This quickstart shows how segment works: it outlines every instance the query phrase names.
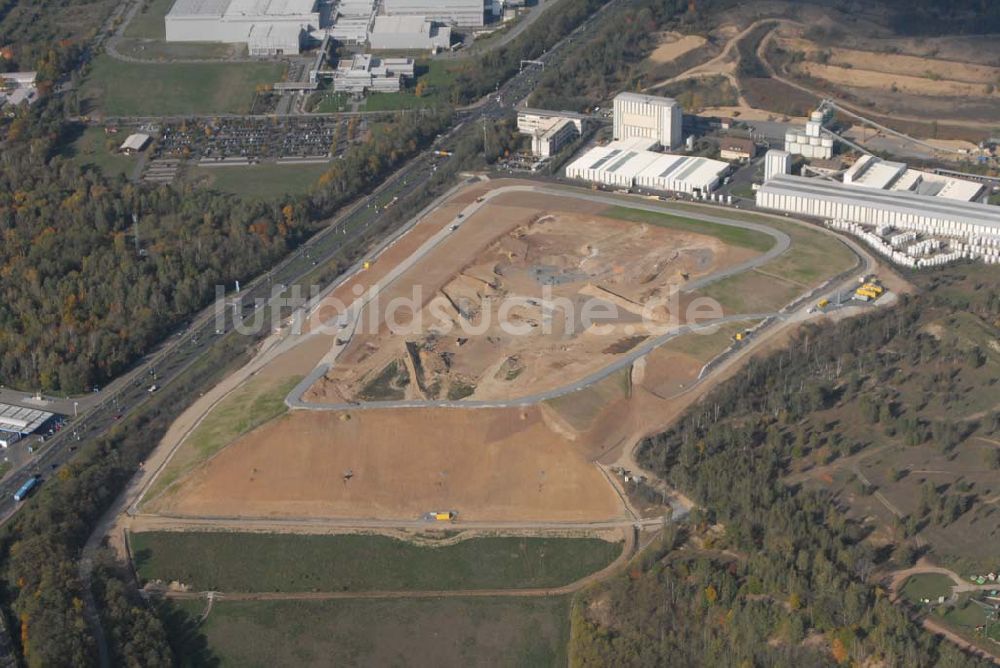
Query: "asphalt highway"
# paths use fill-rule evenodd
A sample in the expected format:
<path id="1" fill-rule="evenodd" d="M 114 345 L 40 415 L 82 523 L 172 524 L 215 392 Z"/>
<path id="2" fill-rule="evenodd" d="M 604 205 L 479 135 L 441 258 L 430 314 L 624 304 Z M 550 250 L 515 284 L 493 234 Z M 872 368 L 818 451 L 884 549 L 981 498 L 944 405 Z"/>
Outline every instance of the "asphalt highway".
<path id="1" fill-rule="evenodd" d="M 204 355 L 218 338 L 214 304 L 204 309 L 183 331 L 171 337 L 147 355 L 129 372 L 93 397 L 80 398 L 80 414 L 44 444 L 36 456 L 0 483 L 0 522 L 6 522 L 20 505 L 13 501 L 13 493 L 32 475 L 40 476 L 42 481 L 73 457 L 81 445 L 101 435 L 136 410 L 151 396 L 148 390 L 151 386 L 165 387 Z M 396 197 L 402 198 L 426 185 L 433 173 L 434 151 L 448 146 L 467 123 L 482 117 L 493 118 L 503 117 L 529 96 L 537 83 L 540 72 L 538 66 L 527 66 L 478 103 L 457 111 L 452 128 L 430 147 L 390 176 L 368 196 L 361 199 L 333 220 L 330 225 L 276 265 L 272 270 L 243 286 L 238 299 L 246 306 L 266 304 L 275 285 L 296 285 L 332 258 L 348 243 L 358 239 L 380 213 L 377 203 Z M 610 1 L 538 60 L 550 66 L 564 56 L 570 43 L 597 30 L 599 16 L 621 0 Z M 232 314 L 227 314 L 226 331 L 232 328 Z"/>

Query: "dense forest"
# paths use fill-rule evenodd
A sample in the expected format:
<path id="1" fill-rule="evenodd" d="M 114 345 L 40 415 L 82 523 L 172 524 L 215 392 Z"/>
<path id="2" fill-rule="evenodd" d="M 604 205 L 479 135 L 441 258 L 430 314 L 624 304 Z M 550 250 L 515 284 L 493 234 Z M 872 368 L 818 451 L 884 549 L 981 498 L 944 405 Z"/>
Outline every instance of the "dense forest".
<path id="1" fill-rule="evenodd" d="M 4 242 L 0 254 L 0 377 L 5 383 L 25 388 L 78 392 L 111 379 L 213 297 L 215 286 L 256 275 L 314 232 L 341 205 L 374 185 L 379 179 L 425 146 L 450 121 L 447 112 L 401 115 L 371 140 L 349 150 L 323 177 L 312 196 L 269 203 L 254 203 L 196 188 L 141 188 L 122 179 L 110 180 L 97 171 L 82 171 L 59 155 L 64 129 L 57 100 L 47 99 L 31 109 L 24 109 L 6 125 L 0 164 L 0 227 Z"/>
<path id="2" fill-rule="evenodd" d="M 930 293 L 905 298 L 900 306 L 822 328 L 808 327 L 784 350 L 763 359 L 753 358 L 743 371 L 719 387 L 667 431 L 643 442 L 638 453 L 641 463 L 698 503 L 689 527 L 703 537 L 699 548 L 682 542 L 675 527 L 659 550 L 647 556 L 639 568 L 591 595 L 574 613 L 575 654 L 581 665 L 658 665 L 681 656 L 684 665 L 824 665 L 851 661 L 856 665 L 980 665 L 977 661 L 924 633 L 871 582 L 871 575 L 901 553 L 867 540 L 872 527 L 850 519 L 831 496 L 782 481 L 792 462 L 810 447 L 796 436 L 814 413 L 877 392 L 901 361 L 926 355 L 960 356 L 977 365 L 975 351 L 943 347 L 924 329 L 930 319 L 970 312 L 992 326 L 1000 320 L 1000 284 L 995 271 L 966 291 L 948 292 L 948 282 L 932 282 Z M 912 440 L 937 439 L 940 447 L 954 447 L 962 441 L 952 429 L 935 427 L 916 407 L 899 407 L 893 424 L 912 432 Z M 996 429 L 997 415 L 985 420 L 986 429 Z M 836 437 L 836 427 L 821 437 Z"/>
<path id="3" fill-rule="evenodd" d="M 635 89 L 637 81 L 636 65 L 644 59 L 656 44 L 659 32 L 671 20 L 687 10 L 689 3 L 685 0 L 638 0 L 606 14 L 596 36 L 573 47 L 572 55 L 555 67 L 547 69 L 531 99 L 532 105 L 543 108 L 581 110 L 611 97 L 619 91 Z"/>

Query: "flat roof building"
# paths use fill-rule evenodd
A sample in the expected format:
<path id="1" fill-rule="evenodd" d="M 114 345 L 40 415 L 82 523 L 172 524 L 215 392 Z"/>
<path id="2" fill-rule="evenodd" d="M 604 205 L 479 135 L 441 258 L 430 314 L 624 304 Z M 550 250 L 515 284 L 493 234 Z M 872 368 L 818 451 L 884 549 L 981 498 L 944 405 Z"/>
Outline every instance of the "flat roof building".
<path id="1" fill-rule="evenodd" d="M 763 184 L 757 193 L 757 205 L 764 208 L 812 216 L 828 220 L 837 220 L 873 226 L 968 238 L 989 237 L 1000 237 L 1000 207 L 984 204 L 928 196 L 907 190 L 884 190 L 832 181 L 788 175 L 778 175 Z"/>
<path id="2" fill-rule="evenodd" d="M 485 16 L 486 4 L 483 0 L 384 0 L 384 14 L 388 16 L 414 16 L 421 17 L 434 22 L 461 27 L 482 27 L 485 23 Z"/>
<path id="3" fill-rule="evenodd" d="M 370 47 L 374 50 L 439 50 L 449 48 L 451 43 L 451 27 L 437 25 L 423 16 L 377 16 L 368 38 Z"/>
<path id="4" fill-rule="evenodd" d="M 518 128 L 521 133 L 529 135 L 532 140 L 532 154 L 539 157 L 550 157 L 558 152 L 580 134 L 582 122 L 576 119 L 555 116 L 543 117 L 518 113 Z"/>
<path id="5" fill-rule="evenodd" d="M 128 153 L 133 153 L 138 152 L 144 149 L 151 139 L 150 135 L 143 133 L 133 133 L 127 137 L 120 147 L 120 151 Z"/>
<path id="6" fill-rule="evenodd" d="M 707 158 L 660 153 L 648 150 L 658 142 L 648 139 L 634 138 L 629 140 L 615 141 L 603 147 L 594 147 L 565 168 L 567 177 L 576 178 L 618 187 L 630 188 L 636 186 L 657 191 L 707 194 L 717 187 L 722 176 L 730 168 L 727 163 Z"/>
<path id="7" fill-rule="evenodd" d="M 682 143 L 682 128 L 683 114 L 679 104 L 675 99 L 634 93 L 621 93 L 614 98 L 613 107 L 613 137 L 617 140 L 640 138 L 653 140 L 665 148 L 675 148 Z"/>
<path id="8" fill-rule="evenodd" d="M 334 73 L 333 80 L 334 91 L 356 94 L 362 94 L 366 92 L 385 92 L 390 93 L 399 91 L 404 77 L 412 77 L 414 73 L 414 61 L 409 58 L 389 58 L 383 59 L 367 54 L 356 54 L 352 58 L 340 60 Z"/>
<path id="9" fill-rule="evenodd" d="M 166 41 L 199 41 L 247 44 L 250 55 L 267 55 L 296 54 L 300 52 L 303 34 L 320 27 L 320 15 L 316 8 L 317 0 L 177 0 L 165 17 Z"/>

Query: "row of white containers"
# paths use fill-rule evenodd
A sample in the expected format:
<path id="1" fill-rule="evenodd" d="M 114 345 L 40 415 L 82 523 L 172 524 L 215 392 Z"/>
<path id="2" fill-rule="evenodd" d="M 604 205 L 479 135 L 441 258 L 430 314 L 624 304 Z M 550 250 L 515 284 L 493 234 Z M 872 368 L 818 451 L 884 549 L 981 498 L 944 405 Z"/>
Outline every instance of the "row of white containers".
<path id="1" fill-rule="evenodd" d="M 826 224 L 833 229 L 850 233 L 860 238 L 870 245 L 874 250 L 897 264 L 912 268 L 923 268 L 939 266 L 961 259 L 981 259 L 988 264 L 1000 264 L 1000 248 L 989 247 L 979 251 L 973 246 L 956 241 L 951 243 L 953 250 L 930 257 L 913 258 L 913 255 L 941 248 L 941 240 L 933 239 L 919 242 L 902 251 L 895 249 L 878 235 L 867 231 L 856 223 L 840 220 L 829 220 Z"/>

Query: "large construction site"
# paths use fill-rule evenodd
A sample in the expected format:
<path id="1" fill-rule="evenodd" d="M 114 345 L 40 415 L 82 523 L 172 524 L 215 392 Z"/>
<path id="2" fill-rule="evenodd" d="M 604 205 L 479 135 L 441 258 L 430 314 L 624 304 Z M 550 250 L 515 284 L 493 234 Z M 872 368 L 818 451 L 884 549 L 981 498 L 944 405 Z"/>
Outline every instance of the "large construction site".
<path id="1" fill-rule="evenodd" d="M 307 531 L 336 526 L 418 526 L 442 520 L 532 528 L 574 523 L 601 527 L 627 525 L 637 512 L 623 485 L 636 477 L 630 450 L 644 435 L 666 423 L 758 347 L 779 341 L 797 317 L 777 312 L 789 296 L 802 298 L 849 269 L 858 259 L 829 232 L 817 229 L 795 231 L 789 221 L 749 222 L 716 211 L 666 210 L 646 201 L 525 182 L 501 181 L 466 185 L 440 201 L 398 237 L 371 255 L 308 310 L 302 332 L 287 327 L 268 338 L 253 361 L 208 393 L 183 414 L 146 465 L 128 524 L 132 530 L 249 521 L 258 529 L 305 521 Z M 774 293 L 774 313 L 741 312 L 737 291 L 708 323 L 713 329 L 693 331 L 685 314 L 692 299 L 721 291 L 745 272 L 774 282 L 797 274 L 796 262 L 809 261 L 811 244 L 839 246 L 813 286 L 796 281 L 792 292 Z M 558 316 L 546 324 L 545 296 L 552 301 L 605 313 L 601 330 Z M 418 287 L 420 296 L 391 319 L 407 325 L 416 314 L 425 318 L 422 328 L 396 331 L 384 319 L 394 298 L 412 299 Z M 504 317 L 519 329 L 506 332 L 497 316 L 513 300 Z M 680 297 L 650 308 L 640 308 L 677 290 Z M 755 334 L 765 318 L 772 324 L 767 336 Z M 662 513 L 671 500 L 667 493 L 652 514 Z"/>

